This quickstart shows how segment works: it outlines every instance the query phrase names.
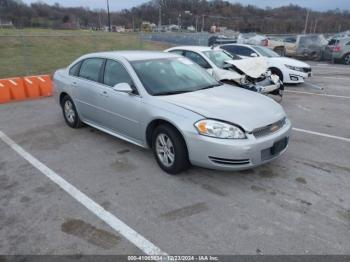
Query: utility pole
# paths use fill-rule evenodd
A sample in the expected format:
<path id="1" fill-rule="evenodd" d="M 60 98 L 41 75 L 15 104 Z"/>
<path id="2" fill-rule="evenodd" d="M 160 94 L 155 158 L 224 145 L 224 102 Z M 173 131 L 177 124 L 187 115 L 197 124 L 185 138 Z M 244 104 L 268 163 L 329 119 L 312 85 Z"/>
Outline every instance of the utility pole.
<path id="1" fill-rule="evenodd" d="M 315 34 L 316 32 L 318 21 L 318 19 L 315 20 L 315 21 L 313 33 Z"/>
<path id="2" fill-rule="evenodd" d="M 307 14 L 305 22 L 304 33 L 305 35 L 307 33 L 307 29 L 309 16 L 309 12 L 310 12 L 308 8 L 307 10 Z"/>
<path id="3" fill-rule="evenodd" d="M 100 9 L 98 13 L 99 26 L 99 30 L 101 30 L 102 25 L 101 24 L 101 13 L 102 9 Z"/>
<path id="4" fill-rule="evenodd" d="M 202 15 L 202 25 L 201 32 L 204 32 L 204 17 L 206 16 Z"/>
<path id="5" fill-rule="evenodd" d="M 159 13 L 158 28 L 158 32 L 162 31 L 161 30 L 162 22 L 162 18 L 161 15 L 162 17 L 161 10 L 161 4 L 159 4 Z"/>
<path id="6" fill-rule="evenodd" d="M 133 15 L 132 17 L 132 24 L 133 32 L 135 32 L 135 20 Z"/>
<path id="7" fill-rule="evenodd" d="M 315 34 L 317 30 L 318 20 L 318 19 L 316 19 L 314 30 L 314 32 Z"/>
<path id="8" fill-rule="evenodd" d="M 113 31 L 111 29 L 111 24 L 110 13 L 109 4 L 109 0 L 107 0 L 107 6 L 108 20 L 108 24 L 109 32 Z"/>

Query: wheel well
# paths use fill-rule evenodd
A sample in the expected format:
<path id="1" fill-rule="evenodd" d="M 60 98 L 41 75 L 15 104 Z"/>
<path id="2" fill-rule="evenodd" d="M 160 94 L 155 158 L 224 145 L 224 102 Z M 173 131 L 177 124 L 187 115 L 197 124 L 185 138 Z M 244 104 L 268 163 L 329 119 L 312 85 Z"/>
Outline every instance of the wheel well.
<path id="1" fill-rule="evenodd" d="M 348 55 L 350 55 L 350 52 L 346 53 L 342 56 L 342 59 L 346 59 L 344 58 Z"/>
<path id="2" fill-rule="evenodd" d="M 154 120 L 150 123 L 149 124 L 146 130 L 146 138 L 147 144 L 151 149 L 152 147 L 152 135 L 155 129 L 160 125 L 167 125 L 171 127 L 178 132 L 179 135 L 181 136 L 185 143 L 185 144 L 187 148 L 186 142 L 183 136 L 179 130 L 172 124 L 169 122 L 165 120 L 159 119 L 155 119 L 157 120 Z"/>
<path id="3" fill-rule="evenodd" d="M 279 69 L 275 67 L 271 67 L 268 69 L 272 71 L 270 72 L 275 72 L 280 74 L 278 75 L 282 77 L 282 79 L 279 80 L 283 81 L 283 75 L 282 71 Z"/>
<path id="4" fill-rule="evenodd" d="M 274 49 L 274 51 L 279 49 L 283 49 L 284 51 L 285 47 L 283 46 L 278 46 L 274 47 L 273 51 Z"/>
<path id="5" fill-rule="evenodd" d="M 61 107 L 62 105 L 63 99 L 65 96 L 69 96 L 67 93 L 63 92 L 60 94 L 59 100 Z"/>

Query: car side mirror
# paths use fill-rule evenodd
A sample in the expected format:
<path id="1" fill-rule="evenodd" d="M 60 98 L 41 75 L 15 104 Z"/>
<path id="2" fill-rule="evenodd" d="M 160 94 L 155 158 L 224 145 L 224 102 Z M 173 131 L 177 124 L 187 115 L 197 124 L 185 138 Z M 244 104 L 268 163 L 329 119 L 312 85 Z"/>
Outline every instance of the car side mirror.
<path id="1" fill-rule="evenodd" d="M 257 57 L 259 56 L 255 53 L 251 53 L 250 56 L 253 57 Z"/>
<path id="2" fill-rule="evenodd" d="M 129 93 L 129 94 L 133 92 L 133 90 L 129 84 L 127 83 L 120 83 L 116 84 L 113 88 L 113 90 L 118 92 Z"/>

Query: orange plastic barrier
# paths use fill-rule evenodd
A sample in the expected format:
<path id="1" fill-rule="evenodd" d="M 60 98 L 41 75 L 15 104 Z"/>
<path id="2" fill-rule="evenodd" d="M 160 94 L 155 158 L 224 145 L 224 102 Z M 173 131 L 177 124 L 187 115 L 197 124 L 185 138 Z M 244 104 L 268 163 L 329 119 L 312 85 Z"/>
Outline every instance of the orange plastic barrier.
<path id="1" fill-rule="evenodd" d="M 0 80 L 0 103 L 6 103 L 10 101 L 11 99 L 10 89 L 8 84 L 7 84 L 5 80 Z"/>
<path id="2" fill-rule="evenodd" d="M 27 98 L 24 88 L 23 81 L 21 78 L 17 77 L 15 78 L 13 78 L 7 79 L 7 83 L 9 86 L 12 100 L 23 100 Z"/>
<path id="3" fill-rule="evenodd" d="M 48 75 L 41 75 L 36 77 L 39 81 L 39 85 L 40 91 L 41 96 L 46 96 L 44 97 L 51 96 L 52 96 L 53 90 L 53 86 L 51 77 Z"/>
<path id="4" fill-rule="evenodd" d="M 53 86 L 51 78 L 49 75 L 41 75 L 37 76 L 26 76 L 21 78 L 17 77 L 4 79 L 0 79 L 0 103 L 5 103 L 13 101 L 18 101 L 28 99 L 33 99 L 35 98 L 52 96 L 53 90 Z"/>
<path id="5" fill-rule="evenodd" d="M 36 98 L 40 97 L 40 92 L 38 79 L 35 77 L 23 77 L 23 80 L 25 91 L 27 98 Z"/>

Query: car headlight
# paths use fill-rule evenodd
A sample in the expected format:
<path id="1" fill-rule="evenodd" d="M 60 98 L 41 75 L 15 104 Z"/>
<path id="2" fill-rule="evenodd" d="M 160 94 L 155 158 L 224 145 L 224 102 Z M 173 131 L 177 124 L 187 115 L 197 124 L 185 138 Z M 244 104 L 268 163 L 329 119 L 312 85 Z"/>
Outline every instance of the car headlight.
<path id="1" fill-rule="evenodd" d="M 286 67 L 292 70 L 302 72 L 304 71 L 302 67 L 297 67 L 289 65 L 285 65 Z"/>
<path id="2" fill-rule="evenodd" d="M 205 119 L 206 120 L 201 120 L 194 124 L 199 134 L 203 135 L 217 138 L 230 139 L 245 139 L 246 137 L 244 131 L 240 128 L 234 125 L 219 121 L 215 120 Z"/>

